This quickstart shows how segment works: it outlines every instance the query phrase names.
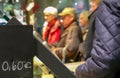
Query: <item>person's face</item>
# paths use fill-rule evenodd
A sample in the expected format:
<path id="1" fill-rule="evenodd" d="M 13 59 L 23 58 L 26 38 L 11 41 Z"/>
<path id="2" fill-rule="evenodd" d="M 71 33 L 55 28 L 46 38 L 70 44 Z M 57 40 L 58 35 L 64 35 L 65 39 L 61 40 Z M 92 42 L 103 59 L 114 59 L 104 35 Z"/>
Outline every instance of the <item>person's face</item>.
<path id="1" fill-rule="evenodd" d="M 72 20 L 72 16 L 70 15 L 64 15 L 66 16 L 62 16 L 63 24 L 64 28 L 67 28 L 71 22 Z"/>
<path id="2" fill-rule="evenodd" d="M 52 21 L 56 16 L 48 13 L 45 13 L 44 16 L 44 18 L 48 23 Z"/>
<path id="3" fill-rule="evenodd" d="M 91 2 L 90 6 L 91 4 L 91 6 L 89 11 L 92 12 L 94 12 L 98 7 L 97 3 L 93 2 Z"/>
<path id="4" fill-rule="evenodd" d="M 81 26 L 86 26 L 87 19 L 86 21 L 83 14 L 80 14 L 79 19 L 79 23 L 80 21 Z"/>

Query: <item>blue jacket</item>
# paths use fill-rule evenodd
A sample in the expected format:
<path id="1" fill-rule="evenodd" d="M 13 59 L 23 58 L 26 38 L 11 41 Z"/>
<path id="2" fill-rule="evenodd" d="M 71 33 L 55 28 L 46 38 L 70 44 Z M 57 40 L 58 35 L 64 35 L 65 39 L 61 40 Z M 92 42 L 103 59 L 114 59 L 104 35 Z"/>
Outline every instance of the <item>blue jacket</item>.
<path id="1" fill-rule="evenodd" d="M 95 22 L 95 36 L 93 44 L 93 47 L 91 53 L 91 57 L 86 60 L 86 63 L 79 66 L 78 67 L 76 70 L 75 74 L 77 78 L 120 78 L 120 0 L 103 0 L 103 1 L 99 8 L 98 8 L 96 17 Z"/>

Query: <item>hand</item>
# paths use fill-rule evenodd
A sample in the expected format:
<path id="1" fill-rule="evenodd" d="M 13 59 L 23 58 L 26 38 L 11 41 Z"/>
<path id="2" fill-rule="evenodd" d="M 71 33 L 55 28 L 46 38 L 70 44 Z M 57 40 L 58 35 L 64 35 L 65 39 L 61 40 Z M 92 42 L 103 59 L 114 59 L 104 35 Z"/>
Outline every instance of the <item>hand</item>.
<path id="1" fill-rule="evenodd" d="M 53 52 L 55 50 L 55 46 L 52 46 L 51 49 Z"/>
<path id="2" fill-rule="evenodd" d="M 53 53 L 57 55 L 61 60 L 62 58 L 62 48 L 55 48 L 53 51 Z"/>

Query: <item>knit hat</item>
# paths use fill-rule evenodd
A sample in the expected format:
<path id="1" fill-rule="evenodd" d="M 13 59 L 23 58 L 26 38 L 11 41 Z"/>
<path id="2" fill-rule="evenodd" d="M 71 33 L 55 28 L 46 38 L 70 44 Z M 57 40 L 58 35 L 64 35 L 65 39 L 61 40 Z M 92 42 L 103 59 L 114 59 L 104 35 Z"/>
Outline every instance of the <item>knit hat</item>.
<path id="1" fill-rule="evenodd" d="M 45 8 L 43 12 L 44 13 L 49 13 L 53 15 L 57 15 L 58 11 L 57 8 L 50 6 L 46 8 Z"/>

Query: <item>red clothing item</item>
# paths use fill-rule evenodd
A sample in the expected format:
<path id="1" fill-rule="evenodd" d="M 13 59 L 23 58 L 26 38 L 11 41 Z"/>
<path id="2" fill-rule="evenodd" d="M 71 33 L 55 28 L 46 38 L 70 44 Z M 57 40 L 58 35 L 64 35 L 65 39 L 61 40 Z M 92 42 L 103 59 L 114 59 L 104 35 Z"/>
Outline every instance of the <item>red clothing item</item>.
<path id="1" fill-rule="evenodd" d="M 43 34 L 43 36 L 42 37 L 44 41 L 45 39 L 48 43 L 48 44 L 52 45 L 51 44 L 53 45 L 57 43 L 60 39 L 61 32 L 60 27 L 60 23 L 58 19 L 57 18 L 55 19 L 47 25 L 46 30 Z"/>

